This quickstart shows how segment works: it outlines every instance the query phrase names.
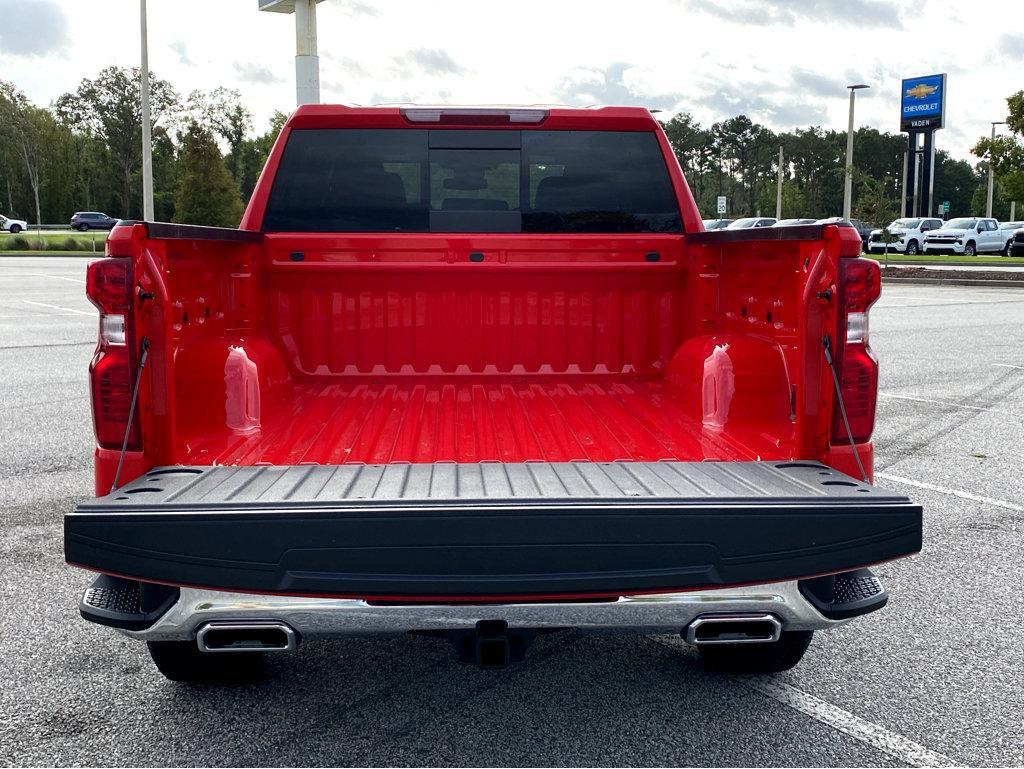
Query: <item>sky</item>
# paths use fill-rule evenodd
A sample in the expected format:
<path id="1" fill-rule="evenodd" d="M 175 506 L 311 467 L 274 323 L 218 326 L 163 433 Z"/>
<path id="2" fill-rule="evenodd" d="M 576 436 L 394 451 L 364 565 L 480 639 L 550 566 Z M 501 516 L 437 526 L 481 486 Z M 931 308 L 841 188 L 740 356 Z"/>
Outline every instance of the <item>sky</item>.
<path id="1" fill-rule="evenodd" d="M 1024 25 L 1020 13 L 1024 0 L 706 0 L 327 0 L 317 6 L 322 102 L 368 104 L 399 102 L 470 104 L 531 103 L 642 105 L 665 113 L 688 112 L 704 125 L 742 113 L 776 131 L 815 125 L 845 131 L 848 117 L 848 83 L 871 85 L 857 94 L 856 123 L 898 133 L 900 79 L 920 75 L 948 72 L 947 122 L 935 145 L 969 161 L 971 145 L 1006 115 L 1006 96 L 1024 88 Z M 258 0 L 149 0 L 150 67 L 154 74 L 171 82 L 183 96 L 193 89 L 238 88 L 253 114 L 257 130 L 264 130 L 273 111 L 294 108 L 294 17 L 258 11 Z M 108 65 L 133 66 L 139 61 L 139 0 L 0 0 L 0 79 L 12 81 L 34 102 L 43 106 Z"/>

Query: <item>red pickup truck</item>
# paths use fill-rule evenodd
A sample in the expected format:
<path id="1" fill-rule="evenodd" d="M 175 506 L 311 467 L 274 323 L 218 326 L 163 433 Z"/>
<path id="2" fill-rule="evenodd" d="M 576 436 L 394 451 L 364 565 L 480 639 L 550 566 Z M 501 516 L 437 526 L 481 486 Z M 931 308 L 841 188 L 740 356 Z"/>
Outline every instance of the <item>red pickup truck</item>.
<path id="1" fill-rule="evenodd" d="M 99 573 L 79 605 L 84 618 L 146 641 L 160 671 L 175 680 L 257 673 L 266 652 L 290 650 L 308 639 L 401 632 L 451 640 L 461 659 L 491 668 L 521 659 L 534 636 L 567 628 L 681 633 L 710 667 L 775 672 L 798 662 L 815 632 L 884 606 L 888 594 L 867 567 L 920 550 L 923 512 L 910 499 L 870 485 L 878 365 L 868 345 L 868 311 L 881 291 L 878 265 L 861 257 L 858 232 L 835 224 L 707 232 L 661 127 L 644 108 L 493 109 L 306 106 L 291 116 L 275 145 L 238 230 L 124 221 L 110 233 L 104 258 L 88 266 L 87 293 L 100 312 L 98 345 L 90 369 L 96 441 L 96 495 L 65 516 L 66 560 Z"/>

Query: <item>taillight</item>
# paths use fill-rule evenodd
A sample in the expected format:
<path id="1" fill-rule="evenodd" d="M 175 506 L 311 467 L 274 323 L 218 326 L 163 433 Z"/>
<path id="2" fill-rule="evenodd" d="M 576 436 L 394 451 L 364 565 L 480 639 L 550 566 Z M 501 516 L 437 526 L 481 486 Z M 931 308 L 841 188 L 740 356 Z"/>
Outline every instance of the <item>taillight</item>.
<path id="1" fill-rule="evenodd" d="M 94 427 L 97 441 L 104 448 L 121 449 L 128 423 L 133 382 L 132 323 L 131 311 L 133 287 L 131 259 L 122 257 L 108 257 L 91 263 L 87 269 L 86 294 L 100 312 L 97 348 L 90 367 Z M 137 415 L 132 421 L 128 437 L 128 448 L 134 450 L 141 448 L 139 421 Z"/>
<path id="2" fill-rule="evenodd" d="M 838 295 L 840 311 L 839 316 L 838 343 L 834 353 L 843 401 L 846 409 L 853 443 L 862 443 L 869 440 L 873 431 L 877 399 L 878 375 L 878 362 L 870 348 L 868 315 L 870 308 L 880 296 L 881 284 L 880 270 L 877 261 L 861 258 L 841 258 L 839 268 Z M 851 442 L 838 407 L 833 409 L 832 438 L 834 442 L 847 444 Z"/>

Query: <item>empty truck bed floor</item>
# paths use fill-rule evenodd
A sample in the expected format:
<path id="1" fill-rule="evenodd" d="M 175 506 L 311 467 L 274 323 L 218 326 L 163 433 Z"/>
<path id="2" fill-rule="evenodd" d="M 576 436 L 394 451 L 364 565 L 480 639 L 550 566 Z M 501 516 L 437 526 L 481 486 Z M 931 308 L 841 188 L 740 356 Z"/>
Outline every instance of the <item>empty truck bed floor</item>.
<path id="1" fill-rule="evenodd" d="M 180 462 L 200 464 L 322 464 L 453 461 L 655 461 L 746 460 L 787 457 L 778 435 L 750 430 L 741 438 L 706 428 L 682 411 L 665 391 L 662 379 L 631 377 L 532 377 L 481 378 L 453 384 L 451 378 L 434 380 L 394 377 L 346 379 L 330 383 L 296 384 L 292 397 L 266 417 L 258 430 L 187 437 Z"/>

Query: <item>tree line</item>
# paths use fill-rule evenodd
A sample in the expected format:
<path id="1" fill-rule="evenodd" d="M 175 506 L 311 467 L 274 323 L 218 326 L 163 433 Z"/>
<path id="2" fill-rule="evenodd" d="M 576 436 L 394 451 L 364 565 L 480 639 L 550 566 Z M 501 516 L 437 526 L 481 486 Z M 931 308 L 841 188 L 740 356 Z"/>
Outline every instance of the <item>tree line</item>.
<path id="1" fill-rule="evenodd" d="M 12 83 L 0 80 L 0 212 L 41 223 L 63 223 L 77 210 L 100 210 L 121 218 L 141 218 L 141 105 L 138 69 L 108 67 L 44 108 L 33 105 Z M 782 217 L 820 218 L 842 214 L 846 132 L 812 127 L 777 133 L 741 115 L 705 127 L 683 112 L 665 123 L 666 132 L 704 217 L 715 218 L 717 196 L 727 196 L 729 217 L 775 213 L 779 147 L 782 151 Z M 277 111 L 263 133 L 255 133 L 251 114 L 238 91 L 222 88 L 195 91 L 183 97 L 169 82 L 151 75 L 151 99 L 155 217 L 159 220 L 235 227 L 286 115 Z M 982 160 L 974 165 L 940 150 L 936 153 L 934 201 L 950 200 L 950 216 L 984 214 L 989 159 L 998 177 L 993 214 L 1002 220 L 1009 216 L 1009 200 L 1024 200 L 1024 95 L 1023 91 L 1009 98 L 1011 136 L 980 140 L 973 151 Z M 855 134 L 853 215 L 878 224 L 899 210 L 905 137 L 862 126 Z"/>
<path id="2" fill-rule="evenodd" d="M 776 133 L 742 115 L 703 127 L 688 114 L 678 114 L 665 124 L 666 134 L 682 166 L 703 216 L 715 219 L 717 196 L 725 195 L 729 203 L 728 217 L 775 214 L 780 146 L 782 153 L 782 218 L 822 218 L 842 215 L 844 190 L 847 132 L 811 127 Z M 907 147 L 907 137 L 862 126 L 854 134 L 853 217 L 881 225 L 885 213 L 897 217 L 902 193 L 904 153 Z M 976 165 L 952 158 L 947 151 L 936 150 L 933 201 L 950 201 L 949 217 L 985 214 L 988 165 L 984 159 Z M 1011 159 L 1002 168 L 996 164 L 997 184 L 993 215 L 1004 220 L 1009 216 L 1009 199 L 1022 200 L 1021 191 L 1009 184 Z M 987 141 L 974 148 L 978 157 L 986 157 Z"/>
<path id="3" fill-rule="evenodd" d="M 0 80 L 0 212 L 35 223 L 66 223 L 75 211 L 100 210 L 122 219 L 142 218 L 141 175 L 142 171 L 140 73 L 138 68 L 107 67 L 94 78 L 84 78 L 74 92 L 63 94 L 47 108 L 34 106 L 14 84 Z M 168 82 L 151 74 L 151 105 L 155 218 L 160 220 L 236 227 L 273 143 L 287 116 L 276 112 L 264 133 L 254 133 L 251 114 L 238 91 L 222 88 L 193 92 L 184 97 Z"/>

